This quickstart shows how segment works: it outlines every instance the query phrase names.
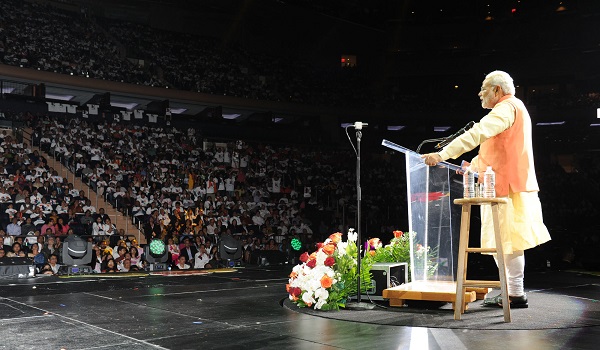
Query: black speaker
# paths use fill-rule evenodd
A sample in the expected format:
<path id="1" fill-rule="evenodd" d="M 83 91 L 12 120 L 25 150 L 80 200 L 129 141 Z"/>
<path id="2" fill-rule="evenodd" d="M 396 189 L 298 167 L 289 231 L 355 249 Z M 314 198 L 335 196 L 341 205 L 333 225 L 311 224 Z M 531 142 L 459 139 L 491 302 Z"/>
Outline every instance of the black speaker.
<path id="1" fill-rule="evenodd" d="M 368 293 L 372 299 L 379 300 L 383 300 L 382 294 L 384 289 L 395 287 L 408 282 L 408 263 L 375 263 L 371 269 L 372 279 L 372 290 L 368 291 Z"/>
<path id="2" fill-rule="evenodd" d="M 408 263 L 396 263 L 375 263 L 370 271 L 372 276 L 371 283 L 371 288 L 366 293 L 361 295 L 361 301 L 369 300 L 384 300 L 382 294 L 385 289 L 399 286 L 408 282 Z M 357 299 L 356 295 L 355 295 L 349 297 L 352 301 Z"/>

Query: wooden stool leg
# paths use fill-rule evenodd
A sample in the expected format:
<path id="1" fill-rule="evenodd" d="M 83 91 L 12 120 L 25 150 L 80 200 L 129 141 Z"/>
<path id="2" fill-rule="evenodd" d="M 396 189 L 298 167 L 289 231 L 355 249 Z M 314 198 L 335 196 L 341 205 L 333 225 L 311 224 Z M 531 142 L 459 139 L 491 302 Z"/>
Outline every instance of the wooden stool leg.
<path id="1" fill-rule="evenodd" d="M 510 304 L 509 299 L 507 284 L 506 268 L 505 266 L 504 255 L 501 237 L 501 233 L 499 221 L 498 207 L 498 203 L 492 203 L 491 207 L 493 218 L 494 230 L 496 246 L 499 275 L 501 290 L 502 302 L 504 317 L 504 322 L 511 322 Z"/>
<path id="2" fill-rule="evenodd" d="M 462 207 L 459 245 L 458 258 L 458 264 L 456 280 L 456 297 L 454 305 L 454 320 L 460 320 L 465 308 L 463 302 L 465 291 L 464 282 L 466 281 L 467 271 L 467 251 L 469 239 L 470 224 L 471 204 L 463 204 Z"/>

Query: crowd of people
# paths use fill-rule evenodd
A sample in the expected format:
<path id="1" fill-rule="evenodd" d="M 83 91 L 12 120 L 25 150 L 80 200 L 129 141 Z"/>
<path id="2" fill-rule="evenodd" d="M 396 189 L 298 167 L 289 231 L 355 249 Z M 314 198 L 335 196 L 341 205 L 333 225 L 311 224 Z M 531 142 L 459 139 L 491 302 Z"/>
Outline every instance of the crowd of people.
<path id="1" fill-rule="evenodd" d="M 279 262 L 294 259 L 289 244 L 295 237 L 304 243 L 304 249 L 310 249 L 312 243 L 345 228 L 345 223 L 352 222 L 355 214 L 354 179 L 354 156 L 346 151 L 323 152 L 316 148 L 254 144 L 238 141 L 205 148 L 193 129 L 159 128 L 118 123 L 104 124 L 74 118 L 66 119 L 45 117 L 35 121 L 33 143 L 70 168 L 96 191 L 139 226 L 148 241 L 157 238 L 167 243 L 172 257 L 177 258 L 188 238 L 198 251 L 202 243 L 210 254 L 222 234 L 231 234 L 242 241 L 245 250 L 244 259 L 247 263 L 265 263 L 262 258 L 266 255 Z M 385 160 L 373 159 L 367 163 L 377 169 L 365 175 L 365 188 L 370 191 L 364 202 L 371 208 L 365 220 L 378 232 L 381 220 L 391 221 L 402 197 L 400 171 L 384 166 Z M 103 220 L 97 217 L 88 199 L 76 210 L 91 228 L 84 232 L 77 230 L 78 234 L 90 234 L 99 245 L 110 232 L 99 225 Z M 380 187 L 380 182 L 398 179 L 392 186 Z M 263 250 L 277 250 L 282 254 L 264 253 Z M 382 203 L 392 203 L 393 208 L 382 208 Z M 389 188 L 397 189 L 399 193 L 393 194 Z"/>
<path id="2" fill-rule="evenodd" d="M 307 251 L 332 232 L 343 231 L 354 222 L 356 211 L 354 154 L 345 150 L 322 150 L 317 147 L 294 145 L 279 146 L 238 141 L 205 144 L 198 138 L 194 129 L 160 128 L 134 124 L 93 122 L 84 119 L 43 116 L 30 121 L 34 131 L 32 142 L 70 168 L 111 204 L 130 218 L 140 229 L 147 240 L 160 239 L 166 244 L 174 268 L 184 258 L 180 267 L 203 268 L 224 266 L 220 259 L 219 240 L 222 235 L 231 235 L 241 241 L 244 250 L 243 261 L 252 264 L 292 261 L 296 255 L 290 244 L 292 239 L 300 240 Z M 116 229 L 102 208 L 96 209 L 82 189 L 76 189 L 56 172 L 31 146 L 5 134 L 1 145 L 4 156 L 0 174 L 3 178 L 0 190 L 2 237 L 4 241 L 4 256 L 31 254 L 35 243 L 47 262 L 54 253 L 60 261 L 60 248 L 64 237 L 73 234 L 88 237 L 94 244 L 94 268 L 95 272 L 112 271 L 105 266 L 115 259 L 115 270 L 123 269 L 123 259 L 134 262 L 124 270 L 145 269 L 143 251 L 135 241 Z M 599 193 L 600 187 L 595 178 L 599 171 L 597 165 L 578 166 L 576 170 L 567 172 L 559 166 L 541 162 L 538 171 L 544 215 L 556 242 L 564 242 L 569 251 L 545 246 L 544 259 L 552 260 L 569 253 L 575 265 L 585 267 L 597 264 L 589 249 L 599 244 L 589 218 L 597 214 L 595 195 L 581 199 L 580 193 Z M 393 229 L 405 229 L 406 193 L 403 161 L 388 155 L 366 155 L 363 165 L 370 169 L 362 174 L 364 224 L 367 237 L 383 237 Z M 549 190 L 557 184 L 566 191 Z"/>
<path id="3" fill-rule="evenodd" d="M 354 154 L 346 150 L 325 150 L 312 146 L 263 144 L 229 140 L 223 144 L 205 147 L 198 131 L 114 122 L 98 122 L 75 118 L 68 119 L 46 116 L 31 119 L 35 144 L 65 164 L 139 227 L 148 240 L 157 238 L 169 243 L 171 260 L 175 265 L 187 238 L 198 251 L 202 243 L 208 256 L 214 256 L 220 234 L 231 234 L 244 242 L 247 263 L 262 263 L 263 249 L 275 247 L 284 255 L 273 260 L 290 260 L 289 241 L 294 238 L 302 239 L 305 248 L 334 231 L 343 231 L 356 215 Z M 167 86 L 206 93 L 275 101 L 288 101 L 309 104 L 424 112 L 443 110 L 471 111 L 464 102 L 464 91 L 457 89 L 447 97 L 431 101 L 429 95 L 406 91 L 405 81 L 391 82 L 373 92 L 359 69 L 321 70 L 303 63 L 249 51 L 238 45 L 225 45 L 217 39 L 197 35 L 168 32 L 145 25 L 119 20 L 98 19 L 87 14 L 66 12 L 41 3 L 6 0 L 0 6 L 0 59 L 1 63 L 94 78 L 157 86 Z M 29 254 L 28 235 L 53 238 L 52 247 L 68 234 L 88 235 L 102 253 L 109 247 L 118 255 L 117 237 L 131 248 L 132 242 L 119 232 L 100 207 L 97 211 L 82 189 L 75 189 L 26 144 L 4 135 L 0 153 L 4 154 L 0 175 L 5 179 L 0 189 L 0 233 L 6 235 L 4 253 L 15 254 L 12 244 L 19 243 L 18 254 Z M 588 218 L 597 215 L 597 166 L 568 171 L 544 161 L 539 177 L 542 190 L 540 196 L 549 227 L 559 235 L 566 230 L 575 231 L 580 238 L 567 243 L 582 266 L 595 263 L 592 255 L 584 252 L 598 245 L 594 227 Z M 403 162 L 388 157 L 365 155 L 362 176 L 364 222 L 369 236 L 376 236 L 405 224 L 406 196 Z M 600 95 L 592 89 L 577 89 L 568 95 L 555 92 L 528 94 L 528 102 L 541 110 L 596 106 Z M 190 267 L 218 265 L 212 257 L 203 265 L 189 255 L 185 262 Z M 145 67 L 132 64 L 125 56 L 143 58 Z M 569 229 L 561 226 L 572 218 L 576 219 Z M 38 251 L 47 251 L 46 238 Z M 564 191 L 548 191 L 557 185 Z M 592 194 L 581 198 L 578 194 L 584 192 Z M 24 235 L 22 242 L 14 239 Z"/>
<path id="4" fill-rule="evenodd" d="M 121 56 L 118 46 L 102 29 L 86 18 L 35 2 L 8 0 L 0 4 L 0 63 L 66 74 L 131 83 L 149 84 L 153 82 L 152 76 L 130 63 Z"/>
<path id="5" fill-rule="evenodd" d="M 365 77 L 355 69 L 344 70 L 315 68 L 298 59 L 281 58 L 263 53 L 251 52 L 239 45 L 221 45 L 217 39 L 198 35 L 170 32 L 131 22 L 96 18 L 87 14 L 67 12 L 42 3 L 7 0 L 0 3 L 0 62 L 5 64 L 85 77 L 152 86 L 167 86 L 183 90 L 256 99 L 305 103 L 317 105 L 352 106 L 370 107 L 381 92 L 370 91 L 365 83 Z"/>
<path id="6" fill-rule="evenodd" d="M 371 73 L 360 67 L 342 69 L 336 66 L 317 67 L 299 57 L 281 57 L 273 53 L 257 52 L 238 43 L 225 43 L 221 40 L 200 34 L 176 33 L 129 21 L 101 18 L 87 12 L 79 13 L 64 11 L 42 3 L 7 0 L 0 3 L 0 63 L 86 77 L 153 86 L 166 86 L 182 90 L 271 101 L 283 101 L 314 105 L 383 110 L 399 112 L 425 112 L 455 110 L 472 112 L 458 97 L 470 92 L 455 88 L 456 80 L 442 83 L 448 93 L 433 100 L 414 92 L 430 88 L 431 84 L 421 80 L 391 79 L 374 82 Z M 586 106 L 590 100 L 597 101 L 597 93 L 574 94 L 565 92 L 555 98 L 542 98 L 534 95 L 528 96 L 528 105 L 551 106 Z"/>

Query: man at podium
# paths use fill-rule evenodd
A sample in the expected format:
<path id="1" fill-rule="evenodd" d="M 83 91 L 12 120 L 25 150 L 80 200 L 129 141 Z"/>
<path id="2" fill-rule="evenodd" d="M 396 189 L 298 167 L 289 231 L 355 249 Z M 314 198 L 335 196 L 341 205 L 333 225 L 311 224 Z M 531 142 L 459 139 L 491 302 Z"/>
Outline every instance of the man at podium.
<path id="1" fill-rule="evenodd" d="M 530 116 L 522 101 L 516 98 L 513 80 L 510 75 L 502 71 L 494 71 L 487 75 L 478 94 L 483 108 L 492 110 L 470 129 L 452 141 L 438 153 L 421 155 L 427 165 L 432 166 L 450 158 L 454 159 L 480 145 L 478 155 L 469 162 L 464 163 L 470 170 L 482 174 L 490 165 L 496 174 L 496 196 L 508 198 L 508 204 L 499 204 L 499 218 L 508 279 L 508 291 L 511 308 L 528 308 L 528 303 L 524 288 L 524 272 L 525 262 L 524 251 L 546 242 L 551 239 L 548 231 L 543 222 L 541 206 L 538 195 L 539 189 L 535 172 L 532 145 L 532 128 Z M 481 206 L 481 246 L 485 248 L 495 247 L 491 210 L 489 206 Z M 484 299 L 484 305 L 501 306 L 503 302 L 499 296 Z"/>

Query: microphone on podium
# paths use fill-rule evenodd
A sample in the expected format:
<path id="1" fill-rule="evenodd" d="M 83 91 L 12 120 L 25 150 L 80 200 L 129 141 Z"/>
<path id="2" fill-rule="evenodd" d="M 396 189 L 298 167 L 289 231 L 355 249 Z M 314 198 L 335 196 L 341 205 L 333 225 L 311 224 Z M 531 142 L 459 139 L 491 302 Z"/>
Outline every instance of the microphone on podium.
<path id="1" fill-rule="evenodd" d="M 471 121 L 468 123 L 462 128 L 455 133 L 447 137 L 442 141 L 437 144 L 434 148 L 437 149 L 444 147 L 459 136 L 463 134 L 470 129 L 475 125 L 475 121 Z"/>
<path id="2" fill-rule="evenodd" d="M 352 126 L 357 130 L 362 130 L 363 127 L 367 127 L 368 125 L 368 123 L 359 122 L 355 122 Z"/>

